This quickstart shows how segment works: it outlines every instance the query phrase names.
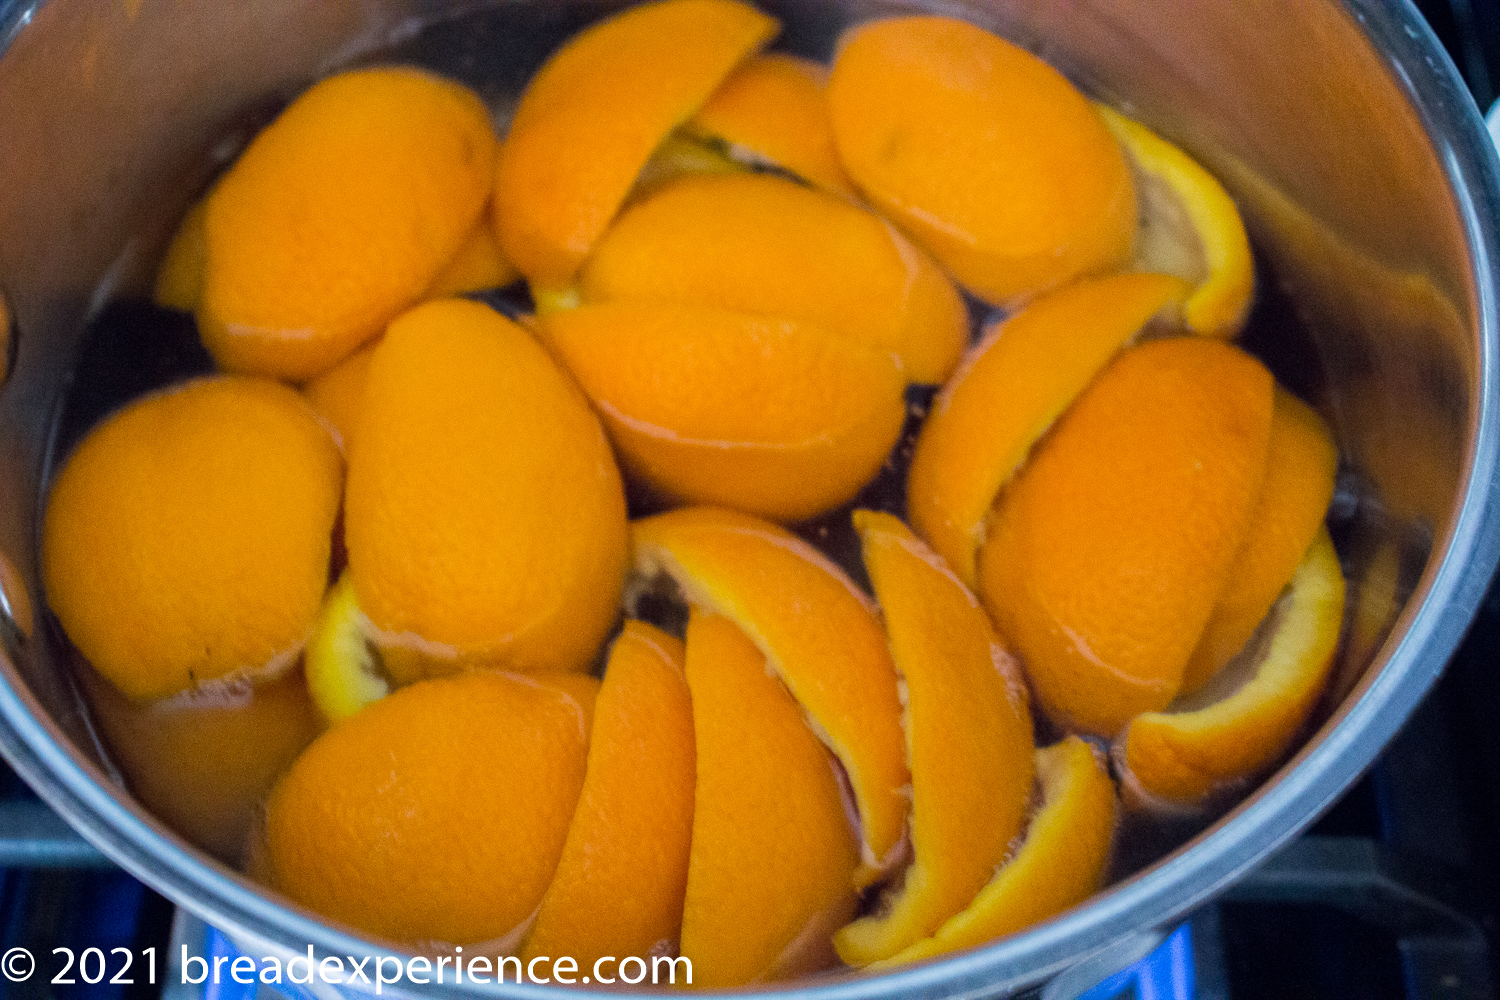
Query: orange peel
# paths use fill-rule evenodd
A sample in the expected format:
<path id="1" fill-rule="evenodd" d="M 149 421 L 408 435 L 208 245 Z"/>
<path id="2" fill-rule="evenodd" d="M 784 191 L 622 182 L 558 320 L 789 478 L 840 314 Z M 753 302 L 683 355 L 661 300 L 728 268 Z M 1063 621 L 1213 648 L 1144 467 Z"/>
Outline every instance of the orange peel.
<path id="1" fill-rule="evenodd" d="M 934 932 L 946 920 L 966 907 L 1002 864 L 1025 821 L 1034 779 L 1034 742 L 1026 692 L 1019 668 L 999 643 L 981 605 L 942 562 L 894 516 L 860 509 L 852 516 L 861 540 L 865 565 L 884 616 L 892 655 L 903 684 L 905 713 L 903 719 L 912 784 L 910 839 L 914 857 L 896 890 L 876 913 L 845 926 L 834 937 L 839 955 L 847 964 L 861 966 L 890 956 Z"/>
<path id="2" fill-rule="evenodd" d="M 1031 819 L 1022 845 L 964 910 L 945 922 L 934 935 L 912 945 L 886 961 L 875 963 L 870 968 L 883 970 L 991 942 L 1052 917 L 1084 901 L 1100 888 L 1111 849 L 1117 811 L 1115 788 L 1099 755 L 1087 742 L 1071 735 L 1060 743 L 1036 752 L 1036 768 L 1041 788 L 1041 805 Z"/>
<path id="3" fill-rule="evenodd" d="M 1273 379 L 1260 362 L 1222 341 L 1198 336 L 1150 341 L 1121 353 L 1076 401 L 998 501 L 980 557 L 980 597 L 1003 635 L 1020 655 L 1040 708 L 1062 727 L 1112 738 L 1138 713 L 1166 708 L 1180 689 L 1185 669 L 1244 539 L 1265 473 L 1273 406 Z"/>
<path id="4" fill-rule="evenodd" d="M 779 960 L 808 927 L 819 927 L 824 911 L 853 909 L 852 877 L 859 855 L 832 760 L 803 718 L 796 701 L 768 670 L 765 656 L 730 620 L 694 608 L 687 628 L 686 665 L 697 750 L 697 775 L 690 856 L 681 930 L 681 955 L 692 961 L 695 987 L 737 986 L 776 975 Z"/>
<path id="5" fill-rule="evenodd" d="M 304 396 L 329 429 L 342 452 L 347 456 L 362 408 L 369 369 L 378 341 L 357 350 L 329 370 L 306 383 L 302 390 Z"/>
<path id="6" fill-rule="evenodd" d="M 1313 409 L 1278 386 L 1275 397 L 1266 474 L 1246 538 L 1228 576 L 1228 580 L 1185 671 L 1181 695 L 1194 692 L 1242 650 L 1281 593 L 1323 525 L 1334 491 L 1338 454 L 1327 425 Z"/>
<path id="7" fill-rule="evenodd" d="M 681 925 L 694 817 L 695 751 L 693 708 L 683 671 L 683 644 L 650 625 L 629 620 L 612 647 L 594 708 L 586 775 L 558 865 L 520 952 L 524 961 L 536 955 L 569 955 L 585 968 L 604 956 L 648 955 L 664 941 L 675 941 Z"/>
<path id="8" fill-rule="evenodd" d="M 323 733 L 277 782 L 266 809 L 265 859 L 272 884 L 303 906 L 371 935 L 408 945 L 487 941 L 508 933 L 534 912 L 555 870 L 584 778 L 589 721 L 578 682 L 593 679 L 572 677 L 567 688 L 549 684 L 547 678 L 477 671 L 450 678 L 428 680 L 399 690 Z"/>
<path id="9" fill-rule="evenodd" d="M 496 171 L 492 211 L 501 249 L 534 286 L 549 289 L 565 287 L 624 201 L 653 152 L 671 132 L 696 112 L 733 68 L 767 42 L 780 27 L 775 20 L 736 0 L 663 0 L 629 9 L 576 35 L 548 59 L 526 87 L 517 108 Z"/>
<path id="10" fill-rule="evenodd" d="M 221 367 L 301 382 L 325 372 L 421 297 L 479 220 L 491 185 L 496 143 L 488 110 L 473 92 L 454 82 L 407 67 L 379 67 L 342 72 L 310 87 L 253 140 L 208 195 L 205 220 L 206 264 L 196 315 L 202 340 Z"/>
<path id="11" fill-rule="evenodd" d="M 785 53 L 767 53 L 748 60 L 727 78 L 686 127 L 689 132 L 725 143 L 733 159 L 776 166 L 824 190 L 852 199 L 858 194 L 840 162 L 834 142 L 825 93 L 829 72 L 827 65 Z"/>
<path id="12" fill-rule="evenodd" d="M 1339 560 L 1326 530 L 1320 529 L 1293 577 L 1289 591 L 1265 622 L 1262 641 L 1249 644 L 1239 658 L 1196 694 L 1176 701 L 1166 712 L 1141 714 L 1128 725 L 1115 747 L 1127 797 L 1151 807 L 1197 808 L 1227 788 L 1237 786 L 1275 764 L 1289 749 L 1310 714 L 1331 671 L 1342 628 L 1345 585 Z"/>
<path id="13" fill-rule="evenodd" d="M 1137 266 L 1143 270 L 1174 273 L 1196 286 L 1183 304 L 1183 321 L 1189 330 L 1210 336 L 1233 337 L 1238 333 L 1249 311 L 1254 291 L 1254 264 L 1248 237 L 1237 207 L 1221 183 L 1190 156 L 1143 125 L 1100 103 L 1095 108 L 1124 148 L 1134 168 L 1141 209 L 1141 228 L 1136 237 Z"/>
<path id="14" fill-rule="evenodd" d="M 1085 97 L 1056 70 L 1028 52 L 972 24 L 951 17 L 917 16 L 881 19 L 855 27 L 843 37 L 828 87 L 830 115 L 841 162 L 870 201 L 927 249 L 970 291 L 996 305 L 1010 305 L 1083 276 L 1114 271 L 1129 261 L 1137 220 L 1136 193 L 1124 153 Z"/>
<path id="15" fill-rule="evenodd" d="M 399 682 L 467 667 L 500 666 L 514 671 L 586 669 L 616 618 L 627 558 L 624 493 L 607 439 L 582 394 L 530 333 L 486 306 L 459 298 L 421 304 L 393 322 L 373 354 L 349 468 L 344 510 L 350 575 L 359 605 L 376 630 L 385 666 Z"/>
<path id="16" fill-rule="evenodd" d="M 755 174 L 685 177 L 627 210 L 601 240 L 580 274 L 580 291 L 584 302 L 628 301 L 701 305 L 808 321 L 865 346 L 898 355 L 911 382 L 940 383 L 953 371 L 968 340 L 968 315 L 961 296 L 933 260 L 887 222 L 858 206 L 778 177 Z"/>
<path id="17" fill-rule="evenodd" d="M 989 330 L 936 399 L 919 436 L 908 475 L 907 504 L 912 525 L 971 589 L 978 587 L 977 556 L 989 512 L 1002 487 L 1022 465 L 1035 444 L 1116 353 L 1157 314 L 1179 300 L 1187 288 L 1180 280 L 1162 275 L 1130 274 L 1082 281 L 1041 298 Z"/>
<path id="18" fill-rule="evenodd" d="M 833 562 L 786 530 L 748 515 L 712 508 L 687 508 L 633 522 L 631 539 L 637 576 L 648 581 L 665 572 L 692 604 L 728 617 L 750 638 L 801 705 L 815 731 L 841 761 L 848 775 L 862 824 L 860 884 L 872 882 L 899 852 L 908 806 L 904 789 L 909 783 L 896 674 L 875 606 Z"/>
<path id="19" fill-rule="evenodd" d="M 487 212 L 473 228 L 456 253 L 445 265 L 434 279 L 425 297 L 431 299 L 468 294 L 507 286 L 520 278 L 520 273 L 501 251 Z"/>
<path id="20" fill-rule="evenodd" d="M 894 359 L 806 324 L 704 308 L 613 303 L 550 313 L 544 319 L 545 338 L 595 404 L 628 472 L 670 498 L 696 503 L 722 504 L 781 521 L 801 520 L 833 508 L 853 497 L 877 472 L 898 439 L 905 417 L 904 382 Z"/>

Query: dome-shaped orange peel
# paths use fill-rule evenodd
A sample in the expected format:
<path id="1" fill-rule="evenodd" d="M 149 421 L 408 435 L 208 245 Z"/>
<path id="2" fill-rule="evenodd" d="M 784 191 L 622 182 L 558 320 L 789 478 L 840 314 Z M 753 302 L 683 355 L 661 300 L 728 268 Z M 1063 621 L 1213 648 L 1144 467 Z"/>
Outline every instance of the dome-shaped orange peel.
<path id="1" fill-rule="evenodd" d="M 995 497 L 1028 456 L 1034 445 L 1110 360 L 1158 313 L 1174 305 L 1188 289 L 1184 282 L 1164 275 L 1126 274 L 1080 282 L 1040 298 L 989 331 L 937 397 L 918 439 L 908 475 L 907 502 L 912 525 L 972 590 L 978 586 L 976 556 Z"/>
<path id="2" fill-rule="evenodd" d="M 709 306 L 810 322 L 870 348 L 897 355 L 910 382 L 942 383 L 957 364 L 968 339 L 968 314 L 959 292 L 932 259 L 881 217 L 846 201 L 779 177 L 747 173 L 683 178 L 626 210 L 598 243 L 578 280 L 583 302 L 627 301 Z"/>
<path id="3" fill-rule="evenodd" d="M 718 89 L 684 128 L 692 134 L 724 143 L 731 158 L 757 166 L 767 164 L 778 167 L 826 191 L 852 199 L 858 194 L 839 160 L 832 133 L 825 93 L 829 71 L 822 63 L 784 53 L 770 53 L 745 61 Z"/>
<path id="4" fill-rule="evenodd" d="M 905 418 L 904 381 L 895 358 L 807 323 L 699 307 L 621 302 L 550 312 L 543 317 L 543 336 L 594 403 L 628 472 L 667 497 L 692 503 L 723 504 L 780 521 L 804 520 L 848 501 L 875 476 L 898 439 Z"/>
<path id="5" fill-rule="evenodd" d="M 909 782 L 895 669 L 876 607 L 838 567 L 798 537 L 768 522 L 719 508 L 687 508 L 632 523 L 634 571 L 648 581 L 664 573 L 674 580 L 689 603 L 728 617 L 751 639 L 803 708 L 810 725 L 844 765 L 861 821 L 861 867 L 855 876 L 861 886 L 873 882 L 894 859 L 902 843 L 908 805 L 905 789 Z"/>
<path id="6" fill-rule="evenodd" d="M 869 200 L 937 258 L 970 291 L 996 305 L 1010 305 L 1081 277 L 1116 270 L 1129 261 L 1137 223 L 1136 196 L 1125 155 L 1087 99 L 1059 73 L 1034 55 L 970 23 L 949 17 L 917 16 L 876 20 L 853 28 L 843 37 L 827 90 L 833 132 L 842 163 Z"/>
<path id="7" fill-rule="evenodd" d="M 683 644 L 648 624 L 628 620 L 612 647 L 594 706 L 586 775 L 558 866 L 520 952 L 525 961 L 536 955 L 569 955 L 585 969 L 604 956 L 648 955 L 660 942 L 676 940 L 681 923 L 694 811 L 695 755 L 693 707 L 683 672 Z"/>
<path id="8" fill-rule="evenodd" d="M 1293 575 L 1323 524 L 1335 487 L 1338 455 L 1328 427 L 1313 409 L 1278 386 L 1275 396 L 1267 469 L 1251 523 L 1224 588 L 1185 671 L 1181 695 L 1194 692 L 1243 649 Z"/>
<path id="9" fill-rule="evenodd" d="M 1025 687 L 1017 665 L 999 643 L 984 609 L 938 557 L 893 515 L 859 509 L 852 515 L 904 692 L 903 726 L 912 781 L 911 844 L 914 856 L 898 889 L 877 911 L 842 928 L 834 938 L 840 958 L 858 967 L 890 956 L 928 935 L 967 905 L 1003 862 L 1024 823 L 1034 780 L 1034 743 Z"/>
<path id="10" fill-rule="evenodd" d="M 1005 639 L 1020 656 L 1040 708 L 1061 727 L 1113 738 L 1134 715 L 1166 708 L 1180 690 L 1185 667 L 1211 614 L 1250 525 L 1267 464 L 1274 395 L 1274 380 L 1258 360 L 1221 341 L 1200 336 L 1150 341 L 1122 352 L 1080 396 L 998 500 L 980 556 L 980 597 Z"/>
<path id="11" fill-rule="evenodd" d="M 1136 236 L 1136 268 L 1176 274 L 1195 286 L 1183 304 L 1183 322 L 1188 329 L 1210 336 L 1233 337 L 1238 333 L 1249 311 L 1254 291 L 1254 264 L 1248 237 L 1235 203 L 1219 181 L 1190 156 L 1143 125 L 1098 102 L 1095 108 L 1126 152 L 1134 169 L 1137 194 L 1141 207 L 1141 227 Z"/>
<path id="12" fill-rule="evenodd" d="M 1311 712 L 1332 668 L 1342 628 L 1345 585 L 1339 561 L 1326 530 L 1320 528 L 1279 605 L 1273 608 L 1261 632 L 1229 666 L 1195 694 L 1178 700 L 1167 711 L 1142 714 L 1129 723 L 1113 749 L 1121 772 L 1127 802 L 1150 809 L 1195 809 L 1226 787 L 1243 783 L 1277 762 L 1287 752 Z"/>
<path id="13" fill-rule="evenodd" d="M 675 128 L 690 118 L 741 61 L 755 52 L 777 32 L 779 23 L 748 5 L 730 0 L 665 0 L 628 9 L 577 34 L 549 58 L 525 88 L 499 156 L 492 210 L 501 249 L 534 286 L 549 289 L 564 288 L 623 202 L 652 153 Z"/>
<path id="14" fill-rule="evenodd" d="M 1111 849 L 1117 811 L 1115 789 L 1100 755 L 1087 742 L 1071 735 L 1059 743 L 1035 752 L 1036 770 L 1041 790 L 1041 804 L 1030 820 L 1022 844 L 964 910 L 947 920 L 935 933 L 869 968 L 882 970 L 987 943 L 1050 918 L 1084 901 L 1100 888 Z"/>
<path id="15" fill-rule="evenodd" d="M 693 607 L 686 635 L 686 667 L 697 752 L 697 775 L 680 953 L 692 961 L 695 987 L 728 987 L 791 974 L 796 952 L 810 947 L 814 936 L 826 939 L 834 922 L 846 921 L 854 905 L 852 878 L 858 859 L 858 847 L 832 761 L 783 685 L 768 670 L 765 656 L 729 619 Z"/>

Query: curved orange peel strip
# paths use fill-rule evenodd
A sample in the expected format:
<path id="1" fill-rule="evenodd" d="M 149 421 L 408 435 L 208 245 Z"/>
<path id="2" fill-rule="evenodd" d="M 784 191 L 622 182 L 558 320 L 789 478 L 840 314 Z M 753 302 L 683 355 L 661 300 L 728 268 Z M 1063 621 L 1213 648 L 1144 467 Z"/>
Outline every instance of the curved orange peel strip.
<path id="1" fill-rule="evenodd" d="M 681 954 L 692 961 L 695 987 L 737 986 L 768 976 L 785 950 L 809 926 L 825 926 L 818 916 L 833 907 L 841 910 L 852 893 L 851 878 L 859 855 L 831 759 L 806 724 L 796 702 L 768 671 L 763 653 L 729 620 L 694 607 L 687 630 L 686 665 L 697 751 L 697 772 L 691 846 L 681 930 Z"/>
<path id="2" fill-rule="evenodd" d="M 584 968 L 606 955 L 648 955 L 660 942 L 675 940 L 681 924 L 694 810 L 695 759 L 692 703 L 683 673 L 683 643 L 642 622 L 629 621 L 613 646 L 594 707 L 586 776 L 558 866 L 520 953 L 524 960 L 539 954 L 570 955 Z"/>
<path id="3" fill-rule="evenodd" d="M 757 160 L 775 165 L 825 190 L 852 199 L 858 194 L 837 156 L 825 94 L 829 70 L 821 63 L 784 53 L 769 53 L 749 60 L 729 76 L 686 127 L 691 132 L 723 141 L 730 146 L 732 156 L 743 150 L 753 162 Z"/>
<path id="4" fill-rule="evenodd" d="M 669 497 L 696 503 L 721 504 L 779 521 L 800 521 L 845 503 L 875 476 L 899 437 L 905 416 L 904 382 L 895 359 L 807 324 L 705 308 L 614 303 L 549 313 L 544 320 L 544 337 L 596 405 L 627 471 Z"/>
<path id="5" fill-rule="evenodd" d="M 912 783 L 910 837 L 914 855 L 899 892 L 878 912 L 840 929 L 834 941 L 842 960 L 857 967 L 888 957 L 934 932 L 940 924 L 964 908 L 1002 863 L 1023 826 L 1034 780 L 1034 742 L 1025 686 L 1018 667 L 998 641 L 982 607 L 939 558 L 892 515 L 861 510 L 852 515 L 863 545 L 864 562 L 883 612 L 893 657 L 904 684 L 904 725 Z"/>
<path id="6" fill-rule="evenodd" d="M 911 382 L 942 383 L 957 365 L 968 339 L 968 315 L 960 294 L 934 261 L 886 221 L 859 206 L 782 178 L 758 174 L 687 177 L 628 209 L 602 238 L 579 276 L 584 301 L 670 302 L 723 308 L 808 321 L 869 347 L 898 355 Z"/>
<path id="7" fill-rule="evenodd" d="M 1229 573 L 1228 580 L 1185 671 L 1181 695 L 1196 691 L 1245 646 L 1291 578 L 1321 527 L 1334 491 L 1338 455 L 1329 430 L 1317 412 L 1278 386 L 1275 397 L 1267 472 L 1246 538 Z"/>
<path id="8" fill-rule="evenodd" d="M 1142 206 L 1143 226 L 1137 237 L 1137 265 L 1148 270 L 1161 270 L 1164 260 L 1179 263 L 1171 271 L 1196 285 L 1184 303 L 1183 317 L 1188 329 L 1210 336 L 1235 337 L 1248 314 L 1254 290 L 1254 265 L 1248 237 L 1235 203 L 1217 179 L 1178 147 L 1164 140 L 1143 125 L 1098 102 L 1095 108 L 1124 148 L 1138 172 L 1137 187 Z"/>
<path id="9" fill-rule="evenodd" d="M 499 158 L 492 209 L 502 251 L 534 285 L 549 289 L 565 286 L 614 216 L 652 154 L 671 131 L 691 117 L 730 72 L 776 33 L 779 23 L 748 5 L 730 0 L 665 0 L 629 9 L 578 34 L 549 58 L 524 91 Z"/>
<path id="10" fill-rule="evenodd" d="M 918 439 L 908 477 L 907 500 L 911 524 L 972 590 L 978 586 L 976 558 L 986 519 L 999 491 L 1026 459 L 1033 446 L 1109 361 L 1152 317 L 1187 292 L 1186 284 L 1165 275 L 1127 274 L 1080 282 L 1040 299 L 989 331 L 984 341 L 972 350 L 935 402 Z"/>
<path id="11" fill-rule="evenodd" d="M 1099 889 L 1110 852 L 1117 810 L 1115 790 L 1102 760 L 1088 743 L 1072 735 L 1060 743 L 1036 752 L 1036 766 L 1043 802 L 1030 821 L 1022 846 L 964 910 L 944 923 L 935 934 L 870 967 L 882 970 L 986 943 L 1046 920 L 1081 902 Z"/>
<path id="12" fill-rule="evenodd" d="M 862 825 L 862 866 L 856 877 L 862 886 L 877 878 L 901 844 L 908 806 L 904 789 L 909 782 L 895 670 L 875 606 L 836 565 L 790 532 L 750 516 L 713 508 L 687 508 L 632 523 L 635 572 L 648 579 L 664 571 L 678 584 L 689 602 L 730 618 L 765 655 L 767 664 L 786 684 L 816 730 L 847 770 Z"/>
<path id="13" fill-rule="evenodd" d="M 1320 530 L 1297 570 L 1284 605 L 1271 611 L 1265 643 L 1247 647 L 1245 668 L 1254 673 L 1226 697 L 1215 682 L 1166 712 L 1141 714 L 1128 725 L 1115 748 L 1128 794 L 1137 794 L 1148 803 L 1196 807 L 1225 785 L 1250 778 L 1276 762 L 1289 748 L 1312 709 L 1332 667 L 1342 628 L 1345 585 L 1338 557 L 1326 530 Z M 1235 668 L 1233 664 L 1220 675 L 1226 687 Z"/>

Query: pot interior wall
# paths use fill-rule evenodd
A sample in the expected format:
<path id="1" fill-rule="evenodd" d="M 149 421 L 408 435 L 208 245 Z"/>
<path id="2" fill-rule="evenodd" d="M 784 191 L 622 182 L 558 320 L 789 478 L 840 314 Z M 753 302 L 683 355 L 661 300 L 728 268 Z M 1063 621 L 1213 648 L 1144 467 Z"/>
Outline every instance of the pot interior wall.
<path id="1" fill-rule="evenodd" d="M 1336 428 L 1347 464 L 1338 500 L 1353 619 L 1374 623 L 1342 667 L 1335 699 L 1356 695 L 1385 632 L 1443 544 L 1463 492 L 1475 418 L 1479 352 L 1473 272 L 1458 203 L 1448 188 L 1440 152 L 1353 15 L 1335 3 L 1191 0 L 1171 4 L 1109 0 L 902 3 L 779 0 L 765 3 L 787 25 L 782 47 L 827 58 L 843 25 L 875 15 L 919 8 L 963 15 L 1035 49 L 1095 94 L 1120 105 L 1193 151 L 1216 171 L 1239 200 L 1278 300 L 1255 336 L 1281 378 L 1316 403 Z M 512 1 L 492 4 L 372 0 L 342 4 L 289 0 L 236 4 L 186 4 L 157 0 L 52 0 L 33 11 L 0 2 L 0 28 L 14 35 L 0 63 L 0 282 L 20 328 L 19 363 L 0 396 L 0 551 L 35 583 L 35 524 L 51 418 L 87 316 L 107 295 L 144 291 L 176 219 L 219 168 L 288 97 L 334 66 L 389 49 L 476 85 L 500 116 L 546 52 L 581 25 L 620 3 Z M 82 753 L 100 759 L 72 687 L 37 637 L 7 651 L 38 703 Z M 1360 586 L 1371 566 L 1401 569 L 1389 586 Z"/>

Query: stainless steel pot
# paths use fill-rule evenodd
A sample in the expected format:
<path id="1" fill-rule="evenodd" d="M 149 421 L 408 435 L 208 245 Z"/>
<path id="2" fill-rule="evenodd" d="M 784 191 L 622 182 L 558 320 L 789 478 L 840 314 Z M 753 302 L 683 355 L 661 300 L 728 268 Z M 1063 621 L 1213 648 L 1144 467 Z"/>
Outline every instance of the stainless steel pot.
<path id="1" fill-rule="evenodd" d="M 1351 642 L 1321 725 L 1298 755 L 1228 815 L 1173 853 L 1053 922 L 985 948 L 878 978 L 843 976 L 796 984 L 803 996 L 987 996 L 1040 981 L 1135 932 L 1164 925 L 1213 895 L 1310 822 L 1372 761 L 1432 683 L 1467 626 L 1500 552 L 1495 485 L 1500 437 L 1500 327 L 1494 271 L 1500 256 L 1500 168 L 1477 113 L 1448 60 L 1410 5 L 1304 0 L 1140 0 L 937 0 L 909 5 L 871 0 L 783 0 L 766 4 L 786 20 L 789 48 L 825 57 L 844 23 L 913 5 L 961 14 L 1033 47 L 1096 93 L 1129 109 L 1212 165 L 1240 200 L 1257 245 L 1291 307 L 1262 324 L 1261 337 L 1281 377 L 1315 401 L 1336 427 L 1349 467 L 1338 511 L 1351 586 Z M 386 47 L 476 81 L 499 108 L 551 47 L 608 3 L 263 0 L 245 4 L 187 4 L 156 0 L 60 0 L 0 3 L 0 154 L 0 282 L 20 346 L 0 397 L 0 638 L 0 750 L 29 783 L 91 841 L 140 878 L 253 949 L 363 955 L 373 947 L 286 906 L 182 842 L 133 802 L 101 752 L 79 700 L 40 628 L 24 639 L 24 602 L 37 606 L 35 516 L 45 473 L 48 428 L 86 316 L 104 295 L 143 287 L 172 223 L 206 178 L 225 135 L 329 68 Z M 540 988 L 463 986 L 450 993 L 531 996 Z"/>

